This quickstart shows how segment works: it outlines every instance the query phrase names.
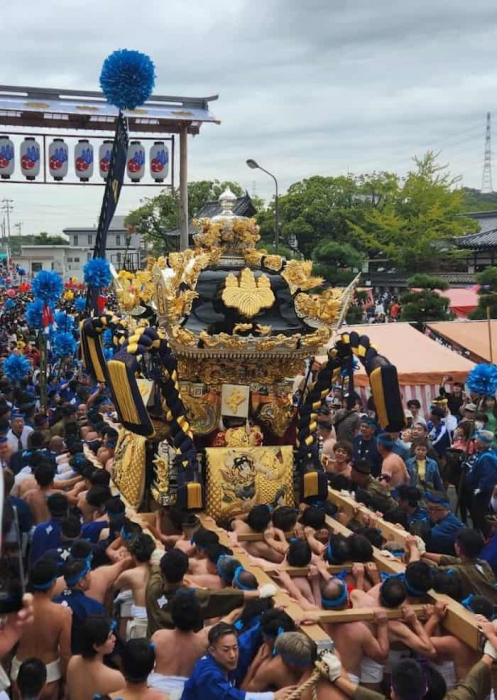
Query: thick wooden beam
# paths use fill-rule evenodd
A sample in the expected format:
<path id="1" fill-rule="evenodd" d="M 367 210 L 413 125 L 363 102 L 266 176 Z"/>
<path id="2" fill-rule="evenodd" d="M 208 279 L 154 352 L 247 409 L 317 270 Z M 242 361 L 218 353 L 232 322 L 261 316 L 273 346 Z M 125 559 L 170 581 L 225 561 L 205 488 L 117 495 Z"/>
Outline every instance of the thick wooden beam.
<path id="1" fill-rule="evenodd" d="M 374 514 L 364 505 L 356 502 L 352 497 L 346 496 L 340 492 L 329 488 L 328 500 L 338 507 L 340 511 L 361 521 L 367 517 L 371 517 L 375 520 L 375 524 L 382 533 L 385 540 L 397 542 L 403 545 L 409 533 L 403 530 L 394 524 L 384 521 L 381 517 Z"/>
<path id="2" fill-rule="evenodd" d="M 264 541 L 264 537 L 263 533 L 251 532 L 246 532 L 244 533 L 237 533 L 237 540 L 240 542 L 253 542 Z M 290 538 L 294 537 L 294 533 L 290 532 L 284 533 L 286 539 L 290 539 Z"/>
<path id="3" fill-rule="evenodd" d="M 217 526 L 214 521 L 206 516 L 199 514 L 199 517 L 204 528 L 214 531 L 218 534 L 220 543 L 231 548 L 242 565 L 256 577 L 259 585 L 270 583 L 276 586 L 279 590 L 275 597 L 275 601 L 277 605 L 281 605 L 287 613 L 295 620 L 297 620 L 305 618 L 305 613 L 296 602 L 292 600 L 286 592 L 282 591 L 269 575 L 257 567 L 251 564 L 250 559 L 246 552 L 238 545 L 234 544 L 225 531 Z M 328 648 L 332 648 L 332 643 L 329 637 L 317 623 L 314 624 L 302 626 L 301 631 L 303 632 L 317 644 L 320 649 Z"/>
<path id="4" fill-rule="evenodd" d="M 362 621 L 374 621 L 374 618 L 376 610 L 373 608 L 348 608 L 350 609 L 336 611 L 328 610 L 319 612 L 319 618 L 321 623 L 344 623 Z M 402 619 L 403 613 L 401 608 L 388 609 L 384 608 L 382 610 L 386 613 L 387 619 L 392 620 Z M 425 617 L 425 605 L 421 604 L 410 605 L 418 617 Z"/>

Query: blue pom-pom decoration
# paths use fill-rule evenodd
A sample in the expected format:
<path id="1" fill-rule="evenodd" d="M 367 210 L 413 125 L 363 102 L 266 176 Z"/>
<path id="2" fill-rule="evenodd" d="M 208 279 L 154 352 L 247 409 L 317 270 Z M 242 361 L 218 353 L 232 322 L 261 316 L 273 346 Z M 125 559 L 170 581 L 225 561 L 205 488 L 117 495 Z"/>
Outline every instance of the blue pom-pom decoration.
<path id="1" fill-rule="evenodd" d="M 15 355 L 11 355 L 3 361 L 2 368 L 3 374 L 10 380 L 14 382 L 22 380 L 30 372 L 31 366 L 29 362 L 24 356 Z"/>
<path id="2" fill-rule="evenodd" d="M 82 312 L 85 310 L 86 306 L 86 299 L 82 297 L 77 297 L 74 302 L 74 306 L 76 311 L 78 312 Z"/>
<path id="3" fill-rule="evenodd" d="M 109 285 L 111 281 L 111 275 L 110 266 L 107 260 L 103 258 L 94 258 L 86 263 L 83 268 L 85 282 L 91 289 L 100 289 Z"/>
<path id="4" fill-rule="evenodd" d="M 26 270 L 24 268 L 20 267 L 18 269 L 18 273 L 21 277 L 22 276 L 26 275 Z"/>
<path id="5" fill-rule="evenodd" d="M 54 320 L 57 325 L 59 331 L 66 331 L 71 332 L 74 326 L 74 322 L 73 318 L 63 311 L 58 311 L 54 316 Z"/>
<path id="6" fill-rule="evenodd" d="M 63 290 L 63 282 L 61 277 L 58 273 L 51 271 L 47 271 L 41 270 L 32 281 L 32 291 L 35 297 L 39 298 L 46 303 L 55 302 L 60 298 Z"/>
<path id="7" fill-rule="evenodd" d="M 40 299 L 35 299 L 34 301 L 26 305 L 25 317 L 28 325 L 32 330 L 37 330 L 42 328 L 42 317 L 44 306 L 44 302 Z"/>
<path id="8" fill-rule="evenodd" d="M 151 96 L 155 83 L 155 67 L 149 56 L 134 50 L 123 49 L 115 51 L 105 59 L 100 76 L 100 86 L 108 102 L 122 110 L 132 110 L 144 104 Z"/>
<path id="9" fill-rule="evenodd" d="M 113 359 L 114 352 L 113 351 L 111 348 L 104 348 L 104 351 L 103 349 L 105 359 L 107 362 L 112 359 Z"/>
<path id="10" fill-rule="evenodd" d="M 58 358 L 62 358 L 74 355 L 77 348 L 77 344 L 71 332 L 56 332 L 53 337 L 52 344 L 54 355 Z"/>
<path id="11" fill-rule="evenodd" d="M 7 310 L 15 307 L 15 303 L 12 299 L 8 298 L 5 302 L 5 309 L 7 309 Z"/>
<path id="12" fill-rule="evenodd" d="M 474 367 L 469 374 L 466 383 L 470 391 L 474 393 L 489 397 L 495 395 L 497 391 L 497 366 L 494 364 L 487 364 L 483 363 Z"/>

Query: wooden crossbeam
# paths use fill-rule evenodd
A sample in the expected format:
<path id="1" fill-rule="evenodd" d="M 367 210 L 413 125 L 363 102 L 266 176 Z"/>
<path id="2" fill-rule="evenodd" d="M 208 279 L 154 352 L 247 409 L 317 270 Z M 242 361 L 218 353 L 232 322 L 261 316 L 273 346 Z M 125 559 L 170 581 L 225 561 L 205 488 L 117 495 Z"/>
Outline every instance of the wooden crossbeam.
<path id="1" fill-rule="evenodd" d="M 392 541 L 404 545 L 405 541 L 409 534 L 392 523 L 387 522 L 380 517 L 373 513 L 364 505 L 357 502 L 350 496 L 346 496 L 339 491 L 329 488 L 328 493 L 328 500 L 338 507 L 342 512 L 361 521 L 367 516 L 374 518 L 375 525 L 381 532 L 386 541 Z"/>
<path id="2" fill-rule="evenodd" d="M 481 651 L 483 638 L 473 614 L 456 601 L 448 596 L 436 593 L 433 589 L 427 594 L 433 604 L 441 600 L 447 607 L 447 612 L 442 623 L 444 628 L 450 633 L 464 642 L 473 649 Z M 379 566 L 386 560 L 391 566 L 394 573 L 405 571 L 405 567 L 401 562 L 389 560 L 374 547 L 374 559 Z M 392 524 L 380 520 L 379 525 L 380 529 L 386 525 L 385 533 L 395 529 L 395 541 L 404 542 L 407 536 L 406 532 L 397 528 Z M 327 516 L 326 523 L 330 529 L 348 536 L 353 533 L 349 529 Z M 345 499 L 349 502 L 345 506 L 349 508 L 354 504 L 357 509 L 357 504 L 351 499 Z M 336 498 L 337 493 L 341 500 L 346 498 L 334 490 L 331 497 Z"/>
<path id="3" fill-rule="evenodd" d="M 328 610 L 319 612 L 319 620 L 323 623 L 344 623 L 360 621 L 374 621 L 376 609 L 372 608 L 348 608 L 350 609 L 336 611 Z M 384 608 L 382 610 L 386 613 L 387 619 L 392 620 L 402 619 L 403 613 L 401 608 L 388 609 Z M 425 605 L 421 604 L 416 604 L 409 607 L 415 612 L 418 617 L 423 617 L 425 614 Z"/>
<path id="4" fill-rule="evenodd" d="M 243 533 L 237 533 L 237 540 L 240 542 L 253 542 L 264 541 L 264 534 L 255 532 L 247 532 Z M 284 534 L 286 539 L 289 539 L 295 536 L 293 532 L 289 532 Z"/>
<path id="5" fill-rule="evenodd" d="M 305 618 L 305 613 L 296 602 L 291 599 L 288 594 L 281 590 L 279 587 L 268 574 L 252 564 L 248 555 L 243 549 L 232 542 L 227 533 L 216 525 L 212 519 L 199 513 L 199 518 L 204 528 L 214 531 L 218 534 L 220 543 L 230 548 L 236 553 L 236 557 L 245 569 L 251 572 L 256 578 L 260 586 L 269 583 L 276 585 L 278 591 L 275 597 L 275 603 L 282 606 L 289 616 L 297 620 Z M 320 649 L 327 648 L 332 648 L 333 644 L 329 637 L 320 626 L 317 624 L 306 625 L 302 627 L 302 631 L 317 644 Z"/>

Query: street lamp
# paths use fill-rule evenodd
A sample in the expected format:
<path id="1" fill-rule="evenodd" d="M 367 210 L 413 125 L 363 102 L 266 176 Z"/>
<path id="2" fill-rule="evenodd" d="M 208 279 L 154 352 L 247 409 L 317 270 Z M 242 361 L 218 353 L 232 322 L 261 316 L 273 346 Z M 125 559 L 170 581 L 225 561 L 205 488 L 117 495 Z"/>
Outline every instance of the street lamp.
<path id="1" fill-rule="evenodd" d="M 275 250 L 278 254 L 279 244 L 279 213 L 278 190 L 278 183 L 276 177 L 271 173 L 265 169 L 260 166 L 256 161 L 252 159 L 248 159 L 246 162 L 248 167 L 252 169 L 259 169 L 266 173 L 274 180 L 275 186 Z"/>

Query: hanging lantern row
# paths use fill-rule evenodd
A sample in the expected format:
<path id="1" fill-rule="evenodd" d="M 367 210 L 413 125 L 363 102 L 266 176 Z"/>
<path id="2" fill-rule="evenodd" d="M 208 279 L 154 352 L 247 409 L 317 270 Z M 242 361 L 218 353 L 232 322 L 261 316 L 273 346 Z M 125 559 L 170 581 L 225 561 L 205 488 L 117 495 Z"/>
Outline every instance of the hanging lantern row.
<path id="1" fill-rule="evenodd" d="M 69 147 L 62 138 L 55 138 L 48 146 L 48 167 L 50 176 L 56 181 L 61 181 L 67 176 L 69 167 Z M 35 180 L 41 169 L 40 145 L 34 137 L 26 137 L 20 145 L 20 165 L 22 174 L 28 180 Z M 76 174 L 82 182 L 87 182 L 94 174 L 94 148 L 88 139 L 80 139 L 74 149 L 74 163 Z M 163 141 L 155 141 L 149 152 L 149 167 L 152 178 L 160 184 L 167 177 L 169 168 L 169 150 Z M 145 149 L 140 141 L 134 140 L 129 143 L 127 158 L 127 173 L 132 182 L 138 183 L 145 175 L 147 158 Z M 15 169 L 15 147 L 13 141 L 7 136 L 0 136 L 0 178 L 9 180 Z M 105 180 L 109 173 L 113 141 L 109 139 L 103 141 L 98 150 L 98 168 L 100 177 Z"/>

